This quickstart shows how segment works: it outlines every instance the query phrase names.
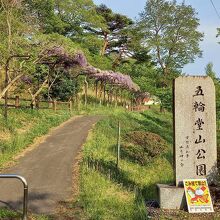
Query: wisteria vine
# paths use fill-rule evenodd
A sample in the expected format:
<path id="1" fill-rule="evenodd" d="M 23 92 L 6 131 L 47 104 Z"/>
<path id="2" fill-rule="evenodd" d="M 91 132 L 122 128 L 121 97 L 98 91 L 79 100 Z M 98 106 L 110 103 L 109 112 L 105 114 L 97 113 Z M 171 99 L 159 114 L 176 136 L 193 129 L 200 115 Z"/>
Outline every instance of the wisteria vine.
<path id="1" fill-rule="evenodd" d="M 102 71 L 93 67 L 87 67 L 86 70 L 86 72 L 90 79 L 91 78 L 92 78 L 98 81 L 111 84 L 116 85 L 122 88 L 127 89 L 131 91 L 137 91 L 140 89 L 132 80 L 130 76 L 120 73 L 111 71 Z"/>
<path id="2" fill-rule="evenodd" d="M 57 46 L 47 49 L 45 49 L 39 56 L 39 63 L 48 65 L 52 65 L 56 67 L 57 68 L 62 68 L 67 69 L 74 68 L 78 66 L 82 68 L 82 70 L 83 74 L 87 76 L 91 79 L 95 79 L 96 81 L 100 81 L 106 84 L 114 85 L 120 88 L 126 89 L 141 96 L 146 95 L 145 93 L 141 93 L 138 85 L 134 83 L 129 75 L 127 75 L 109 70 L 110 71 L 104 71 L 97 68 L 89 64 L 88 64 L 87 60 L 85 56 L 82 52 L 77 52 L 73 54 L 68 53 L 62 46 Z"/>
<path id="3" fill-rule="evenodd" d="M 61 46 L 57 46 L 52 48 L 44 50 L 42 54 L 40 55 L 42 56 L 41 63 L 44 64 L 53 64 L 57 66 L 58 67 L 62 67 L 66 69 L 73 68 L 77 66 L 79 66 L 83 68 L 83 73 L 89 77 L 95 79 L 95 80 L 104 82 L 109 84 L 113 84 L 125 89 L 136 92 L 140 90 L 139 86 L 135 84 L 132 80 L 130 76 L 120 73 L 111 71 L 103 71 L 88 64 L 88 63 L 85 56 L 82 52 L 78 52 L 74 55 L 67 53 L 65 49 Z"/>

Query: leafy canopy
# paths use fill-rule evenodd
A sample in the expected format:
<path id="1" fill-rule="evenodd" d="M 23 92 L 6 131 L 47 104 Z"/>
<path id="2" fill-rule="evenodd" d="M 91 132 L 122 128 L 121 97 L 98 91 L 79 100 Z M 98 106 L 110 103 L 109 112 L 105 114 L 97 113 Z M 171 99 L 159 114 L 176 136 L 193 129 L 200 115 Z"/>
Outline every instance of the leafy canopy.
<path id="1" fill-rule="evenodd" d="M 151 51 L 152 56 L 157 63 L 162 69 L 164 74 L 169 74 L 173 69 L 177 69 L 181 68 L 186 64 L 193 61 L 197 56 L 201 56 L 202 52 L 199 47 L 199 43 L 203 38 L 203 34 L 198 31 L 197 29 L 199 25 L 199 20 L 196 16 L 197 14 L 194 9 L 190 6 L 183 3 L 179 6 L 176 1 L 156 0 L 148 0 L 145 7 L 144 11 L 140 15 L 139 26 L 143 35 L 144 33 L 143 44 L 149 47 Z"/>

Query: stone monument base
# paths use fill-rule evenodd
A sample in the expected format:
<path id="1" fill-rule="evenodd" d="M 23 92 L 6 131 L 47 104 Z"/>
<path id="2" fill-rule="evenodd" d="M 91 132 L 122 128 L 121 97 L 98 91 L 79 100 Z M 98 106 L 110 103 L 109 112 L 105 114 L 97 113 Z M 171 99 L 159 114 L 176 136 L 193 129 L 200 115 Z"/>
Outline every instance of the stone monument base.
<path id="1" fill-rule="evenodd" d="M 160 208 L 165 209 L 178 209 L 187 210 L 187 206 L 186 199 L 184 193 L 184 188 L 182 187 L 178 187 L 171 185 L 161 184 L 157 184 L 158 191 L 159 197 L 159 202 Z"/>

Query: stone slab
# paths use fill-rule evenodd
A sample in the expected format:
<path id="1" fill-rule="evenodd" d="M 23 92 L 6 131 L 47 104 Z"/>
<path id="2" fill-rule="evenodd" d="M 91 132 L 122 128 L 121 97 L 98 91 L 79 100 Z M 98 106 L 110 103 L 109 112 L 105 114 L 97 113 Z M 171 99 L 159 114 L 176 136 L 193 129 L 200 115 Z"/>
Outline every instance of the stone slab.
<path id="1" fill-rule="evenodd" d="M 185 197 L 184 192 L 184 188 L 182 187 L 177 187 L 173 185 L 159 184 L 157 184 L 159 199 L 160 208 L 165 209 L 178 209 L 187 210 L 187 206 Z"/>
<path id="2" fill-rule="evenodd" d="M 214 182 L 217 172 L 217 157 L 216 134 L 216 117 L 215 94 L 215 89 L 213 81 L 210 77 L 194 76 L 190 76 L 184 77 L 182 76 L 175 79 L 174 86 L 174 132 L 175 172 L 176 186 L 182 186 L 183 182 L 183 179 L 200 179 L 207 178 L 209 184 Z"/>

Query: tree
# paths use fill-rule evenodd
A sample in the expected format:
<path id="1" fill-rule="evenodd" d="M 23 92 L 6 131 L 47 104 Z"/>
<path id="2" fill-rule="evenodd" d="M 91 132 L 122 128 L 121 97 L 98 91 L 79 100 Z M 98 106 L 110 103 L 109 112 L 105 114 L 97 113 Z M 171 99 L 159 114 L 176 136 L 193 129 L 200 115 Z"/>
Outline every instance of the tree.
<path id="1" fill-rule="evenodd" d="M 126 16 L 121 14 L 115 13 L 109 8 L 106 5 L 102 4 L 96 7 L 97 14 L 103 17 L 106 25 L 107 26 L 99 30 L 90 30 L 94 32 L 99 38 L 103 39 L 103 44 L 100 51 L 101 56 L 107 55 L 105 56 L 111 56 L 113 60 L 112 68 L 114 69 L 126 60 L 126 59 L 134 56 L 136 50 L 141 48 L 140 42 L 141 38 L 141 34 L 138 34 L 133 20 Z"/>
<path id="2" fill-rule="evenodd" d="M 216 77 L 216 74 L 214 70 L 213 69 L 213 62 L 212 64 L 211 62 L 207 64 L 205 68 L 205 72 L 207 76 L 211 77 L 213 81 L 215 86 L 216 96 L 216 111 L 217 109 L 216 113 L 218 121 L 218 130 L 220 125 L 219 123 L 220 117 L 220 79 Z"/>
<path id="3" fill-rule="evenodd" d="M 70 73 L 71 72 L 61 70 L 60 73 L 58 69 L 57 73 L 55 72 L 56 76 L 52 78 L 54 79 L 54 81 L 53 85 L 52 82 L 50 85 L 51 87 L 49 91 L 49 95 L 51 99 L 61 100 L 64 101 L 64 100 L 67 101 L 71 98 L 78 93 L 79 89 L 76 85 L 77 85 L 77 78 L 73 77 Z M 47 95 L 45 92 L 44 97 L 47 98 L 48 94 Z"/>
<path id="4" fill-rule="evenodd" d="M 195 16 L 197 15 L 194 9 L 190 6 L 183 3 L 179 6 L 176 1 L 156 0 L 148 0 L 145 7 L 144 11 L 140 15 L 139 27 L 140 27 L 142 33 L 144 34 L 143 43 L 151 49 L 152 56 L 162 70 L 163 74 L 166 76 L 171 74 L 172 70 L 179 69 L 189 62 L 193 62 L 197 56 L 201 56 L 202 52 L 199 47 L 199 43 L 203 38 L 203 34 L 198 31 L 197 29 L 199 25 L 199 19 Z M 167 84 L 165 81 L 165 85 Z"/>
<path id="5" fill-rule="evenodd" d="M 19 54 L 23 53 L 24 51 L 25 46 L 27 45 L 28 41 L 27 37 L 29 34 L 34 32 L 32 28 L 29 25 L 27 21 L 28 19 L 23 8 L 22 1 L 23 0 L 15 0 L 11 1 L 5 0 L 0 0 L 0 33 L 1 31 L 0 38 L 1 43 L 0 48 L 0 62 L 1 64 L 5 64 L 7 59 L 12 55 Z"/>
<path id="6" fill-rule="evenodd" d="M 207 76 L 209 76 L 213 79 L 214 83 L 216 80 L 216 74 L 213 69 L 213 62 L 212 64 L 211 62 L 207 64 L 205 68 L 205 72 Z"/>
<path id="7" fill-rule="evenodd" d="M 11 87 L 23 76 L 22 69 L 25 60 L 30 58 L 23 49 L 27 46 L 27 36 L 30 30 L 25 18 L 26 18 L 24 11 L 22 8 L 22 0 L 15 0 L 11 1 L 5 0 L 0 0 L 0 28 L 1 32 L 0 37 L 0 41 L 3 43 L 0 47 L 0 58 L 1 58 L 0 62 L 3 67 L 5 71 L 4 75 L 5 81 L 4 86 L 2 86 L 2 90 L 0 93 L 0 100 L 4 95 L 5 101 L 5 107 L 4 116 L 7 120 L 8 104 L 8 92 Z"/>
<path id="8" fill-rule="evenodd" d="M 25 0 L 27 9 L 38 22 L 38 26 L 43 33 L 49 34 L 54 33 L 58 33 L 62 35 L 67 36 L 70 38 L 76 38 L 83 33 L 85 26 L 99 27 L 101 25 L 102 19 L 97 15 L 94 4 L 92 0 Z"/>
<path id="9" fill-rule="evenodd" d="M 100 52 L 101 56 L 107 53 L 110 53 L 118 47 L 118 46 L 121 47 L 124 41 L 126 41 L 126 35 L 121 35 L 121 31 L 129 25 L 130 25 L 134 22 L 126 16 L 117 13 L 113 13 L 112 10 L 102 3 L 101 5 L 96 8 L 97 13 L 103 17 L 105 22 L 106 22 L 106 28 L 99 31 L 97 33 L 103 37 L 104 41 L 103 46 Z M 121 50 L 123 49 L 117 48 L 117 50 Z"/>

